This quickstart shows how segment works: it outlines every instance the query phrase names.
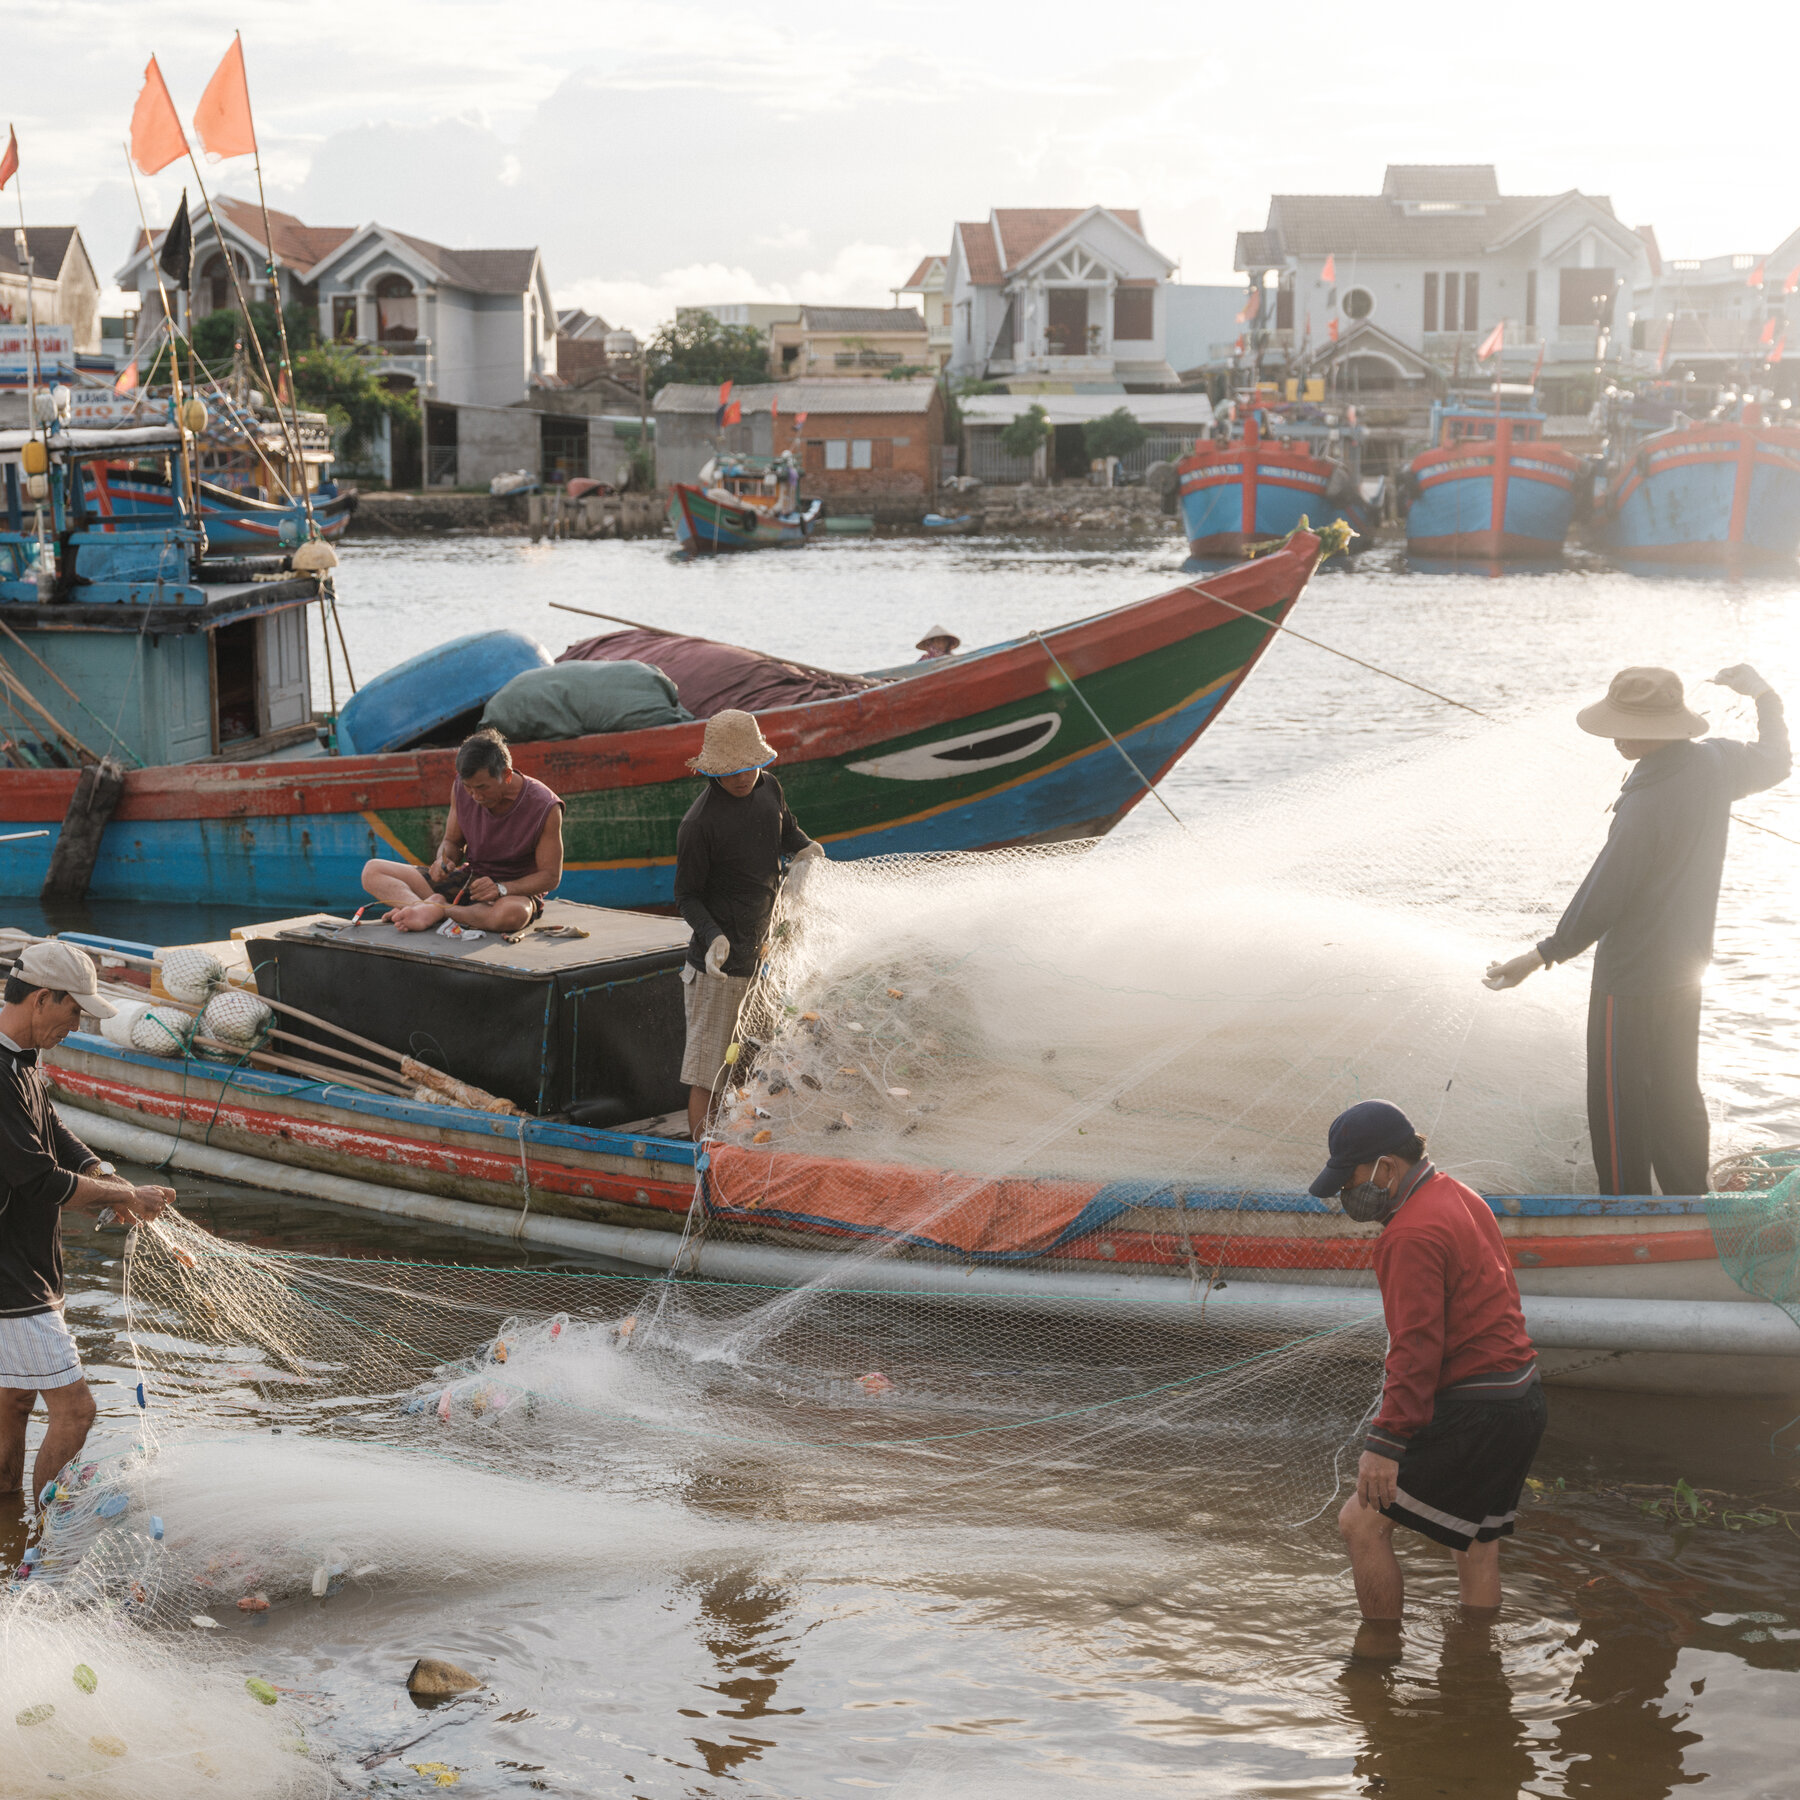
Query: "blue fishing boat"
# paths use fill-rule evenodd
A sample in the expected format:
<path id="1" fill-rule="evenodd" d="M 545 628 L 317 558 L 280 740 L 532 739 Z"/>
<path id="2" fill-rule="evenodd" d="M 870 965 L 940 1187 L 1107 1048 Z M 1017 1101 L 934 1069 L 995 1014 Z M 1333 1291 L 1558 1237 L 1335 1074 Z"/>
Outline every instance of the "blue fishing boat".
<path id="1" fill-rule="evenodd" d="M 700 472 L 703 485 L 673 483 L 669 507 L 670 520 L 683 554 L 694 555 L 765 548 L 798 547 L 807 541 L 824 508 L 817 497 L 802 507 L 798 496 L 799 466 L 790 453 L 779 456 L 721 455 Z"/>
<path id="2" fill-rule="evenodd" d="M 306 504 L 297 498 L 270 500 L 208 480 L 196 480 L 197 516 L 205 532 L 205 555 L 236 558 L 291 548 L 308 540 L 315 525 L 318 534 L 331 541 L 342 536 L 359 496 L 330 480 L 320 482 L 311 494 L 310 523 Z M 82 465 L 85 504 L 96 530 L 113 531 L 115 520 L 130 526 L 143 519 L 167 519 L 179 504 L 166 479 L 156 471 L 97 458 Z"/>
<path id="3" fill-rule="evenodd" d="M 1201 565 L 1236 560 L 1251 544 L 1283 537 L 1306 520 L 1315 526 L 1345 522 L 1352 532 L 1351 551 L 1359 550 L 1371 539 L 1376 522 L 1373 510 L 1362 497 L 1354 470 L 1333 452 L 1355 450 L 1359 428 L 1334 424 L 1312 406 L 1289 413 L 1272 405 L 1256 405 L 1238 411 L 1238 431 L 1224 442 L 1202 443 L 1176 465 L 1180 504 L 1192 559 Z"/>
<path id="4" fill-rule="evenodd" d="M 1401 489 L 1407 500 L 1407 547 L 1412 557 L 1453 562 L 1551 561 L 1559 556 L 1572 520 L 1592 489 L 1585 463 L 1571 452 L 1542 440 L 1546 416 L 1533 405 L 1534 391 L 1528 384 L 1495 384 L 1491 404 L 1470 400 L 1434 401 L 1431 417 L 1431 447 L 1411 459 Z"/>
<path id="5" fill-rule="evenodd" d="M 1633 397 L 1616 416 L 1598 523 L 1601 544 L 1624 564 L 1741 568 L 1790 566 L 1800 551 L 1800 427 L 1768 423 L 1757 399 L 1732 395 L 1724 397 L 1706 421 L 1695 421 L 1680 410 L 1693 399 L 1674 383 Z"/>

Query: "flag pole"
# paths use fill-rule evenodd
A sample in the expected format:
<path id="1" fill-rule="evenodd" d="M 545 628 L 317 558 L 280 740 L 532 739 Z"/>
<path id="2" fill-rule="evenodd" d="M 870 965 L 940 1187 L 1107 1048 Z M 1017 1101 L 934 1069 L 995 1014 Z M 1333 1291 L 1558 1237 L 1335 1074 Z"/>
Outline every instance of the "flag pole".
<path id="1" fill-rule="evenodd" d="M 35 398 L 41 379 L 35 324 L 35 260 L 30 251 L 20 172 L 16 167 L 12 174 L 19 217 L 16 247 L 25 275 L 28 337 L 30 341 L 30 352 L 27 362 L 27 429 L 46 440 L 48 435 L 37 418 Z M 43 501 L 34 501 L 33 508 L 38 546 L 38 566 L 39 599 L 47 598 L 45 583 L 47 545 Z M 16 130 L 9 124 L 9 142 L 16 142 Z"/>
<path id="2" fill-rule="evenodd" d="M 180 454 L 183 473 L 187 481 L 189 505 L 198 519 L 199 500 L 193 468 L 190 461 L 188 433 L 181 417 L 182 395 L 179 362 L 179 334 L 175 324 L 159 257 L 153 257 L 159 295 L 162 302 L 164 322 L 169 328 L 171 360 L 171 384 L 175 416 L 180 442 Z M 153 250 L 156 241 L 149 228 L 129 143 L 123 146 L 132 188 L 147 246 Z"/>

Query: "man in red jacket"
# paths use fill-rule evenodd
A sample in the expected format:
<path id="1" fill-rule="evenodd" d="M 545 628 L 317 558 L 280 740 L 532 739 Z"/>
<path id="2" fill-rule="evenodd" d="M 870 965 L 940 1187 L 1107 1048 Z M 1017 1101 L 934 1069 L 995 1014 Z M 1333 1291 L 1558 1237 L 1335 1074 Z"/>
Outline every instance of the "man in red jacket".
<path id="1" fill-rule="evenodd" d="M 1494 1214 L 1476 1193 L 1431 1166 L 1423 1140 L 1400 1108 L 1372 1099 L 1342 1112 L 1329 1129 L 1329 1161 L 1310 1191 L 1322 1199 L 1337 1193 L 1347 1216 L 1383 1226 L 1373 1255 L 1389 1337 L 1380 1409 L 1365 1437 L 1355 1493 L 1338 1515 L 1366 1625 L 1396 1635 L 1403 1608 L 1403 1577 L 1391 1543 L 1394 1525 L 1403 1524 L 1455 1551 L 1462 1605 L 1484 1612 L 1500 1606 L 1499 1538 L 1513 1533 L 1519 1497 L 1546 1425 L 1545 1404 L 1513 1272 Z"/>

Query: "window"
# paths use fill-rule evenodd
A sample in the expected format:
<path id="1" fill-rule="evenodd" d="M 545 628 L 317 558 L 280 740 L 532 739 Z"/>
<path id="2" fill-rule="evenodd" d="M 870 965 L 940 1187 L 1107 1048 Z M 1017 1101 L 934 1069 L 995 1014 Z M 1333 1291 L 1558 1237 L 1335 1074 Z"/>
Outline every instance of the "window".
<path id="1" fill-rule="evenodd" d="M 1435 272 L 1426 272 L 1423 276 L 1423 332 L 1434 333 L 1439 329 L 1439 275 Z"/>
<path id="2" fill-rule="evenodd" d="M 1595 327 L 1610 312 L 1615 288 L 1614 270 L 1607 268 L 1564 268 L 1560 273 L 1558 325 Z"/>
<path id="3" fill-rule="evenodd" d="M 846 440 L 827 440 L 824 445 L 825 453 L 825 469 L 830 470 L 842 470 L 848 467 L 848 456 L 849 446 Z"/>
<path id="4" fill-rule="evenodd" d="M 1294 312 L 1294 291 L 1290 281 L 1283 281 L 1278 287 L 1276 297 L 1276 310 L 1275 325 L 1277 330 L 1291 330 L 1293 326 Z"/>
<path id="5" fill-rule="evenodd" d="M 340 342 L 355 341 L 359 335 L 357 298 L 353 295 L 334 297 L 332 301 L 332 335 L 334 340 Z"/>
<path id="6" fill-rule="evenodd" d="M 873 467 L 872 440 L 860 439 L 850 441 L 850 468 L 864 470 Z"/>
<path id="7" fill-rule="evenodd" d="M 1443 330 L 1453 332 L 1459 329 L 1458 322 L 1461 308 L 1460 277 L 1457 273 L 1444 273 L 1442 280 L 1443 306 Z"/>
<path id="8" fill-rule="evenodd" d="M 390 275 L 380 278 L 375 287 L 378 321 L 378 337 L 383 342 L 412 342 L 418 338 L 418 302 L 411 284 L 401 275 Z"/>
<path id="9" fill-rule="evenodd" d="M 1463 330 L 1473 333 L 1479 329 L 1479 273 L 1467 272 L 1463 278 L 1464 309 Z"/>
<path id="10" fill-rule="evenodd" d="M 1370 317 L 1375 307 L 1374 296 L 1365 288 L 1353 287 L 1344 294 L 1341 304 L 1343 313 L 1354 322 Z"/>
<path id="11" fill-rule="evenodd" d="M 1114 293 L 1113 324 L 1113 338 L 1146 342 L 1154 337 L 1154 288 L 1121 288 Z"/>
<path id="12" fill-rule="evenodd" d="M 1534 269 L 1527 271 L 1525 279 L 1524 325 L 1527 332 L 1535 330 L 1537 322 L 1537 306 L 1538 274 Z"/>

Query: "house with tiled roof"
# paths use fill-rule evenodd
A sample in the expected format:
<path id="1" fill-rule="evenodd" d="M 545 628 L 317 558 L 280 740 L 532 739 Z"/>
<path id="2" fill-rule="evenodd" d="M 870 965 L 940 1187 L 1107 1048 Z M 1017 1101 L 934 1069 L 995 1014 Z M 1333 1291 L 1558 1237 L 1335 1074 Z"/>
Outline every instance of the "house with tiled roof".
<path id="1" fill-rule="evenodd" d="M 1618 219 L 1609 200 L 1572 189 L 1556 195 L 1504 196 L 1493 165 L 1389 165 L 1378 195 L 1275 194 L 1262 229 L 1238 233 L 1235 266 L 1248 276 L 1244 344 L 1263 368 L 1303 368 L 1330 357 L 1352 327 L 1368 322 L 1358 353 L 1370 366 L 1348 385 L 1385 386 L 1416 377 L 1418 365 L 1383 349 L 1384 339 L 1437 367 L 1473 370 L 1475 350 L 1504 324 L 1504 365 L 1509 372 L 1527 372 L 1542 352 L 1547 366 L 1593 367 L 1598 343 L 1616 358 L 1626 339 L 1633 288 L 1648 269 L 1648 240 Z"/>
<path id="2" fill-rule="evenodd" d="M 928 361 L 928 338 L 923 314 L 912 308 L 801 305 L 794 320 L 775 323 L 769 329 L 771 373 L 778 378 L 882 379 L 892 370 L 924 368 Z"/>
<path id="3" fill-rule="evenodd" d="M 915 300 L 926 323 L 929 361 L 937 368 L 942 369 L 949 360 L 951 348 L 950 315 L 945 287 L 947 263 L 943 255 L 929 255 L 922 258 L 906 282 L 895 290 L 896 303 L 903 297 Z"/>
<path id="4" fill-rule="evenodd" d="M 1096 206 L 1081 208 L 1000 208 L 981 221 L 955 224 L 945 268 L 944 291 L 950 326 L 950 371 L 963 377 L 1006 380 L 1016 392 L 1035 384 L 1073 384 L 1077 389 L 1124 392 L 1172 385 L 1177 380 L 1166 354 L 1166 290 L 1177 265 L 1148 241 L 1137 210 Z"/>
<path id="5" fill-rule="evenodd" d="M 33 226 L 26 231 L 26 250 L 30 271 L 28 294 L 27 265 L 15 259 L 15 233 L 9 233 L 0 256 L 0 325 L 24 326 L 30 315 L 39 324 L 67 327 L 75 352 L 96 353 L 101 349 L 100 290 L 96 275 L 77 226 Z"/>
<path id="6" fill-rule="evenodd" d="M 1639 373 L 1719 382 L 1750 371 L 1779 390 L 1793 390 L 1789 354 L 1800 363 L 1800 229 L 1769 251 L 1741 251 L 1702 258 L 1664 258 L 1651 236 L 1649 274 L 1638 282 L 1633 299 L 1632 345 Z"/>

